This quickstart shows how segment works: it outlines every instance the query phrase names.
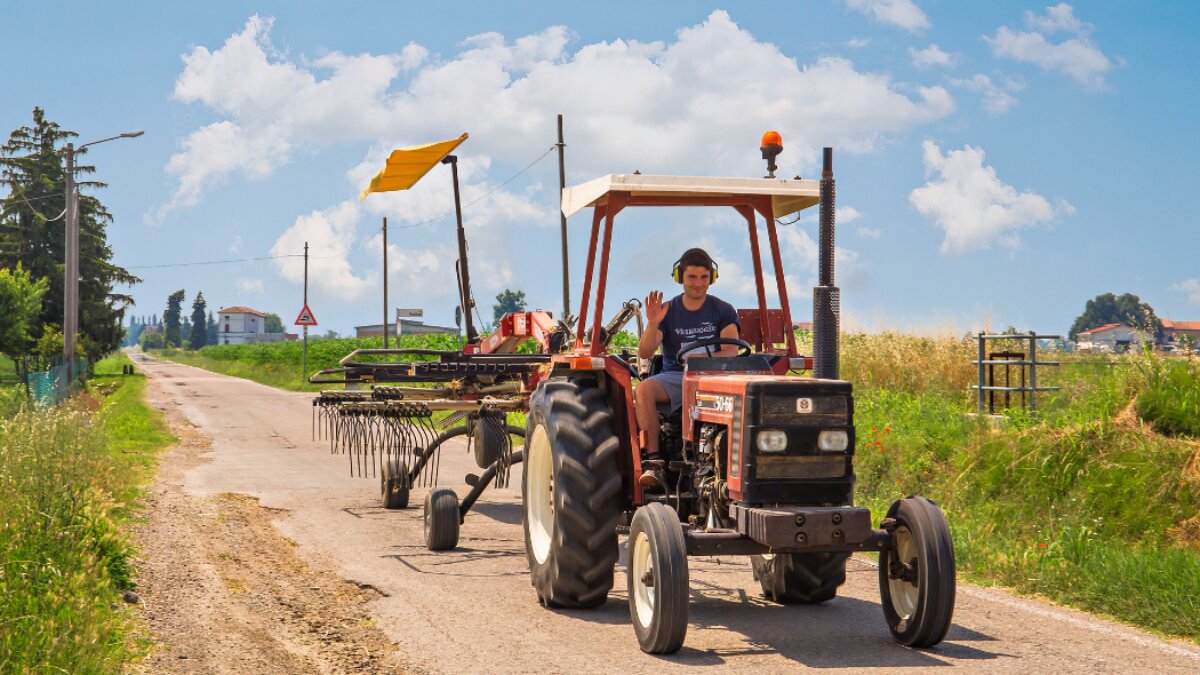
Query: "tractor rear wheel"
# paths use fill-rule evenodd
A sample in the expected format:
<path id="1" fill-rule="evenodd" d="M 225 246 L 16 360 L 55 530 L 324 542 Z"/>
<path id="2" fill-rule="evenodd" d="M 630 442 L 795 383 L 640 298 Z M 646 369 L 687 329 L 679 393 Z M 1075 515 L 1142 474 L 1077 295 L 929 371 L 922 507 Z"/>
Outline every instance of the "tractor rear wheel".
<path id="1" fill-rule="evenodd" d="M 408 481 L 408 468 L 405 462 L 396 457 L 385 459 L 381 473 L 381 494 L 382 504 L 385 509 L 402 509 L 407 507 L 409 502 L 410 488 Z"/>
<path id="2" fill-rule="evenodd" d="M 449 488 L 437 488 L 429 492 L 425 498 L 423 525 L 425 542 L 428 549 L 434 551 L 449 550 L 456 547 L 459 538 L 461 519 L 457 494 Z"/>
<path id="3" fill-rule="evenodd" d="M 627 570 L 630 613 L 640 647 L 645 653 L 666 654 L 677 652 L 682 645 L 688 628 L 689 579 L 686 545 L 677 512 L 664 504 L 652 502 L 637 510 L 630 526 Z"/>
<path id="4" fill-rule="evenodd" d="M 850 553 L 836 552 L 820 553 L 757 555 L 751 558 L 754 577 L 760 582 L 764 595 L 776 602 L 805 604 L 825 602 L 835 597 L 839 586 L 846 582 L 845 565 Z"/>
<path id="5" fill-rule="evenodd" d="M 541 602 L 547 606 L 582 608 L 603 605 L 613 584 L 613 569 L 618 556 L 616 528 L 620 514 L 622 481 L 618 463 L 620 447 L 613 430 L 612 416 L 604 392 L 593 378 L 554 378 L 541 383 L 532 397 L 528 417 L 522 484 L 525 541 L 532 581 Z"/>
<path id="6" fill-rule="evenodd" d="M 882 606 L 888 626 L 896 640 L 910 647 L 929 647 L 942 641 L 950 625 L 955 602 L 956 584 L 955 558 L 949 528 L 943 512 L 936 504 L 922 497 L 916 496 L 896 501 L 890 508 L 886 516 L 895 520 L 891 549 L 879 552 L 879 575 Z"/>

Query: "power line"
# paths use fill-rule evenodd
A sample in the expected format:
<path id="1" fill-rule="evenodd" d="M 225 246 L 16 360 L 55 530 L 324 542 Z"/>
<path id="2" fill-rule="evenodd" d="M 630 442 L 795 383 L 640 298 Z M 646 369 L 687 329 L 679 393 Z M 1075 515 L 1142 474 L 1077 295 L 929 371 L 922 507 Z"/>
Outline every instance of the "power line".
<path id="1" fill-rule="evenodd" d="M 148 269 L 174 267 L 211 265 L 270 260 L 277 259 L 299 257 L 304 257 L 303 254 L 286 254 L 282 255 L 261 257 L 232 259 L 209 261 L 200 261 L 176 263 L 132 266 L 127 266 L 126 269 Z M 326 258 L 335 256 L 322 256 Z"/>

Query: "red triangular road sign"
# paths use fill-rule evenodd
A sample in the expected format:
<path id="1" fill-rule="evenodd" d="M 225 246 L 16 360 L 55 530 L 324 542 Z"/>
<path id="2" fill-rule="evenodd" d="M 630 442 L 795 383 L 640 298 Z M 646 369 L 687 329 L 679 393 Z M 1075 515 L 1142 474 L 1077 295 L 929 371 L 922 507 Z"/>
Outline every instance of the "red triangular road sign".
<path id="1" fill-rule="evenodd" d="M 318 324 L 312 312 L 309 307 L 305 305 L 298 316 L 294 325 L 301 326 L 317 326 Z"/>

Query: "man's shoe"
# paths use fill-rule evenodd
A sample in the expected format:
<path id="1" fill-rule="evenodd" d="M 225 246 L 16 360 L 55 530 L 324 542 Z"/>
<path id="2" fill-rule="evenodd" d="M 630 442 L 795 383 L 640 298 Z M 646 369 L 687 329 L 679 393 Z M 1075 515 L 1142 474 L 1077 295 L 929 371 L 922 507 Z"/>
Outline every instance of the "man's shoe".
<path id="1" fill-rule="evenodd" d="M 643 472 L 639 479 L 640 486 L 646 490 L 666 492 L 667 488 L 665 473 L 663 469 L 663 461 L 656 459 L 648 459 L 642 462 Z"/>
<path id="2" fill-rule="evenodd" d="M 645 469 L 639 480 L 640 484 L 644 490 L 658 492 L 667 492 L 665 475 L 664 471 L 660 469 Z"/>

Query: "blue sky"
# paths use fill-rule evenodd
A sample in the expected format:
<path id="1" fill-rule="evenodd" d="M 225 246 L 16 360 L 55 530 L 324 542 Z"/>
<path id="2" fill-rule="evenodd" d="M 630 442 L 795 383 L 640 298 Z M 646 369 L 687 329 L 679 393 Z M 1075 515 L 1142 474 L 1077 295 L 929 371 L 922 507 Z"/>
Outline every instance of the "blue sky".
<path id="1" fill-rule="evenodd" d="M 391 148 L 472 134 L 459 150 L 464 196 L 468 224 L 476 299 L 486 320 L 495 295 L 506 287 L 525 291 L 532 307 L 561 309 L 556 164 L 552 153 L 506 184 L 554 143 L 554 114 L 565 114 L 568 184 L 622 172 L 757 176 L 764 170 L 756 148 L 761 131 L 777 128 L 785 138 L 780 174 L 816 177 L 821 146 L 834 145 L 839 200 L 838 277 L 847 324 L 858 328 L 964 332 L 990 326 L 1064 333 L 1087 300 L 1103 292 L 1135 292 L 1167 318 L 1200 321 L 1200 195 L 1196 182 L 1200 7 L 1193 2 L 1048 4 L 1035 2 L 958 3 L 941 0 L 831 0 L 781 3 L 463 3 L 435 10 L 430 3 L 26 3 L 6 7 L 0 131 L 27 124 L 34 105 L 85 141 L 143 128 L 145 136 L 93 147 L 86 160 L 110 186 L 99 195 L 116 216 L 109 235 L 117 260 L 146 280 L 133 289 L 137 314 L 160 313 L 170 291 L 204 292 L 210 307 L 247 305 L 292 319 L 301 306 L 300 259 L 303 240 L 311 242 L 310 305 L 322 326 L 344 333 L 382 318 L 380 218 L 390 219 L 390 304 L 425 309 L 427 321 L 451 324 L 454 304 L 454 228 L 448 169 L 437 167 L 412 192 L 356 197 Z M 713 292 L 740 306 L 754 306 L 744 231 L 730 209 L 628 211 L 618 219 L 609 299 L 643 297 L 651 288 L 673 292 L 668 270 L 680 251 L 696 243 L 708 247 L 723 268 Z M 781 231 L 794 318 L 808 320 L 815 274 L 816 209 Z M 572 302 L 578 306 L 588 215 L 571 218 Z"/>

